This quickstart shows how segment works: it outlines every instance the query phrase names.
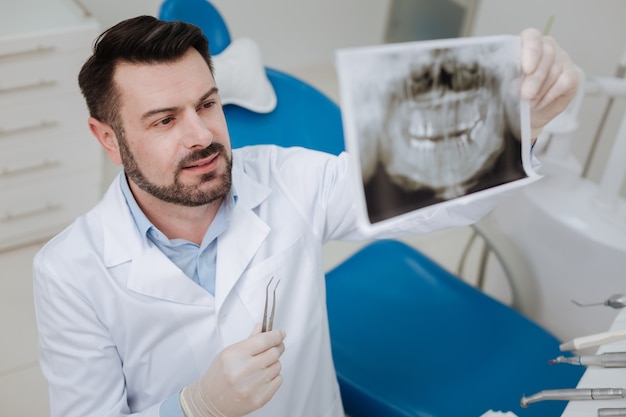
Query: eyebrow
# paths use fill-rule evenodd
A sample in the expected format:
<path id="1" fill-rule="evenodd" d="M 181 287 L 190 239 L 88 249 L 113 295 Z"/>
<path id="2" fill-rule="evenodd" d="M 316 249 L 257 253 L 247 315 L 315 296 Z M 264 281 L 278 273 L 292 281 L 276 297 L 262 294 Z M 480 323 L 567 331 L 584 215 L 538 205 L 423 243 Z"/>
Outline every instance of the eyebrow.
<path id="1" fill-rule="evenodd" d="M 159 108 L 150 110 L 144 113 L 141 117 L 142 120 L 145 120 L 155 115 L 163 113 L 168 113 L 177 112 L 179 109 L 179 107 L 165 107 L 163 108 Z M 198 99 L 196 105 L 200 104 L 212 95 L 218 93 L 218 87 L 213 87 Z"/>

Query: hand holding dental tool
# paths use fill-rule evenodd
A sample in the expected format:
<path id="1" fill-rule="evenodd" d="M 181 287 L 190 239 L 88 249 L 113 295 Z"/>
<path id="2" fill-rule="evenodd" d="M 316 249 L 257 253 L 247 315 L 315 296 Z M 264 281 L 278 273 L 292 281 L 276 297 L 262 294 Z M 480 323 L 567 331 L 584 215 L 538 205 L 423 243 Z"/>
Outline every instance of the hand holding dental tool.
<path id="1" fill-rule="evenodd" d="M 574 365 L 602 367 L 609 368 L 615 368 L 626 367 L 626 352 L 606 352 L 598 355 L 578 356 L 564 357 L 566 356 L 560 356 L 549 361 L 549 364 L 560 363 L 565 363 Z"/>
<path id="2" fill-rule="evenodd" d="M 624 340 L 626 340 L 626 329 L 621 329 L 619 330 L 599 333 L 591 335 L 580 337 L 561 344 L 558 348 L 562 351 L 566 351 L 577 350 L 599 346 L 603 344 Z"/>
<path id="3" fill-rule="evenodd" d="M 281 330 L 261 332 L 262 325 L 259 323 L 248 338 L 227 347 L 217 354 L 202 377 L 182 389 L 178 398 L 185 417 L 242 417 L 261 407 L 271 400 L 282 383 L 280 358 L 285 349 L 284 343 L 285 333 Z"/>
<path id="4" fill-rule="evenodd" d="M 529 397 L 523 396 L 520 402 L 521 407 L 526 408 L 529 404 L 545 400 L 596 400 L 623 399 L 625 396 L 625 390 L 622 388 L 576 388 L 572 389 L 564 389 L 544 390 L 530 396 Z"/>

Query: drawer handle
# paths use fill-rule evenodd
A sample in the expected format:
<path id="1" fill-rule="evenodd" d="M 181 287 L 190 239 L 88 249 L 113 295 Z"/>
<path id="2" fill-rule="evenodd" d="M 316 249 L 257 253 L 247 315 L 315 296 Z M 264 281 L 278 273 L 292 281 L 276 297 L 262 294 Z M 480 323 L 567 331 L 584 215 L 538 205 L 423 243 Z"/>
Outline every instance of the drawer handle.
<path id="1" fill-rule="evenodd" d="M 46 79 L 40 79 L 40 80 L 28 83 L 18 84 L 11 86 L 3 86 L 5 87 L 0 86 L 0 93 L 5 93 L 23 90 L 40 88 L 53 86 L 57 83 L 56 80 Z"/>
<path id="2" fill-rule="evenodd" d="M 50 203 L 46 203 L 40 207 L 35 207 L 18 211 L 12 212 L 7 210 L 0 218 L 0 222 L 8 222 L 12 221 L 19 220 L 52 212 L 56 211 L 62 208 L 61 204 Z"/>
<path id="3" fill-rule="evenodd" d="M 41 120 L 40 122 L 33 124 L 29 125 L 19 126 L 8 128 L 4 128 L 0 127 L 0 136 L 12 134 L 25 131 L 40 129 L 53 127 L 57 125 L 57 121 L 45 120 Z"/>
<path id="4" fill-rule="evenodd" d="M 4 178 L 8 177 L 22 174 L 34 171 L 43 170 L 53 168 L 62 164 L 58 161 L 54 160 L 44 160 L 37 163 L 13 168 L 9 168 L 5 167 L 0 170 L 0 178 Z"/>
<path id="5" fill-rule="evenodd" d="M 4 53 L 0 54 L 0 58 L 7 58 L 25 55 L 37 54 L 52 51 L 56 48 L 53 46 L 47 46 L 37 45 L 30 49 L 27 49 L 9 52 Z"/>

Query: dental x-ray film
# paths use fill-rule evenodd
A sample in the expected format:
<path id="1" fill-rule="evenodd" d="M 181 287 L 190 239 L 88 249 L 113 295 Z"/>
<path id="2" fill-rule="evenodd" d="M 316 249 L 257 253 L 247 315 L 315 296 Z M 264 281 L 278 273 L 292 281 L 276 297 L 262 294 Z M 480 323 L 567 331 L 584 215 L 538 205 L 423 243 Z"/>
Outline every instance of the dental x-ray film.
<path id="1" fill-rule="evenodd" d="M 521 41 L 519 37 L 507 35 L 414 42 L 337 50 L 336 56 L 346 148 L 355 157 L 359 190 L 363 211 L 363 227 L 374 227 L 405 218 L 423 210 L 440 208 L 446 205 L 463 204 L 527 184 L 540 176 L 532 168 L 531 157 L 529 103 L 520 99 L 521 69 L 520 65 Z"/>

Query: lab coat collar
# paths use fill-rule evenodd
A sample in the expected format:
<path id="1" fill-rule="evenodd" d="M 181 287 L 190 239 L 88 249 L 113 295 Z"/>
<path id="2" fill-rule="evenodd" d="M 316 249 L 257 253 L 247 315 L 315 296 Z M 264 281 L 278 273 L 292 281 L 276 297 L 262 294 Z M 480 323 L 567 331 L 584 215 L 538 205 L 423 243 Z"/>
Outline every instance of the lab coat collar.
<path id="1" fill-rule="evenodd" d="M 140 251 L 133 256 L 127 283 L 127 288 L 135 292 L 152 297 L 173 301 L 178 303 L 210 306 L 214 304 L 213 296 L 188 277 L 153 244 L 150 241 L 147 245 L 143 245 Z"/>
<path id="2" fill-rule="evenodd" d="M 103 255 L 106 268 L 114 268 L 128 262 L 131 262 L 126 282 L 127 289 L 148 296 L 186 304 L 210 305 L 214 304 L 212 296 L 193 282 L 151 242 L 140 231 L 134 221 L 122 192 L 120 181 L 126 181 L 122 172 L 113 182 L 104 197 L 101 204 L 101 216 L 103 227 Z"/>
<path id="3" fill-rule="evenodd" d="M 255 255 L 269 233 L 270 227 L 254 213 L 253 209 L 265 200 L 271 192 L 269 188 L 259 183 L 246 174 L 242 163 L 235 154 L 233 161 L 233 182 L 239 191 L 238 200 L 233 212 L 229 226 L 218 238 L 218 247 L 216 271 L 216 289 L 215 294 L 216 306 L 219 310 L 239 278 Z"/>
<path id="4" fill-rule="evenodd" d="M 98 207 L 103 227 L 103 254 L 105 265 L 110 268 L 129 261 L 133 258 L 132 254 L 136 253 L 141 250 L 142 242 L 142 236 L 133 219 L 122 192 L 120 181 L 125 181 L 124 173 L 120 173 L 112 183 Z"/>

